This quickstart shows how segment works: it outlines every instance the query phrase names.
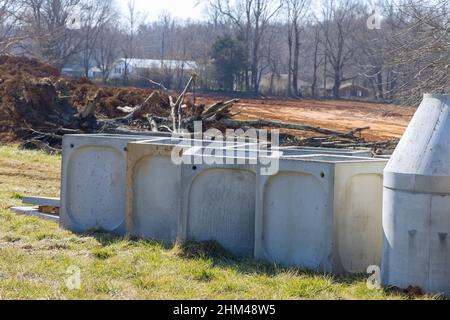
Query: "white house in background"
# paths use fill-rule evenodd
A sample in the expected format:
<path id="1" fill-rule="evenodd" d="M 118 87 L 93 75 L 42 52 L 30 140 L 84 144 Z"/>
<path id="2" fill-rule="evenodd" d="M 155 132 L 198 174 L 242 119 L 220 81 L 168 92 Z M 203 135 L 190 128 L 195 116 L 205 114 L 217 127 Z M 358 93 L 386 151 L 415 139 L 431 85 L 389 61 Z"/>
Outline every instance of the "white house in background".
<path id="1" fill-rule="evenodd" d="M 102 76 L 102 72 L 100 68 L 96 67 L 91 67 L 88 71 L 88 77 L 91 78 L 101 78 Z"/>
<path id="2" fill-rule="evenodd" d="M 128 73 L 131 77 L 138 74 L 143 71 L 150 70 L 176 70 L 193 71 L 197 69 L 197 64 L 195 61 L 171 60 L 145 59 L 129 59 L 121 58 L 114 62 L 110 75 L 111 79 L 124 77 L 125 69 L 127 65 Z"/>

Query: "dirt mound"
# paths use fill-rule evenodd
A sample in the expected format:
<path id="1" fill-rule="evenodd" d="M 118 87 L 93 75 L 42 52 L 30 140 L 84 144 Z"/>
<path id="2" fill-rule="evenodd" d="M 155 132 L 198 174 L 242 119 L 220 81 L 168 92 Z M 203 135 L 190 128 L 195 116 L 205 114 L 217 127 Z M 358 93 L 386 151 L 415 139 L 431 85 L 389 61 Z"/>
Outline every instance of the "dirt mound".
<path id="1" fill-rule="evenodd" d="M 66 127 L 70 128 L 75 116 L 78 112 L 70 103 L 67 98 L 61 98 L 52 81 L 50 78 L 33 78 L 20 76 L 10 78 L 0 84 L 0 131 L 3 136 L 3 140 L 11 141 L 24 136 L 27 130 L 33 129 L 38 130 L 51 128 Z"/>
<path id="2" fill-rule="evenodd" d="M 223 131 L 227 128 L 259 127 L 272 127 L 281 128 L 284 139 L 282 143 L 301 145 L 348 148 L 353 147 L 365 147 L 377 149 L 390 148 L 403 132 L 412 112 L 399 107 L 346 101 L 275 99 L 234 99 L 227 101 L 225 97 L 213 97 L 217 102 L 211 101 L 211 97 L 198 95 L 192 97 L 184 96 L 174 108 L 172 117 L 169 97 L 166 92 L 126 87 L 99 86 L 86 78 L 73 79 L 61 76 L 55 68 L 38 60 L 21 57 L 0 56 L 0 142 L 20 141 L 34 145 L 38 143 L 46 143 L 57 146 L 65 133 L 91 133 L 95 132 L 122 133 L 132 133 L 137 130 L 173 131 L 180 127 L 192 131 L 194 121 L 203 121 L 205 130 L 212 127 Z M 261 119 L 271 119 L 272 121 L 261 121 Z"/>
<path id="3" fill-rule="evenodd" d="M 0 74 L 3 80 L 5 76 L 16 76 L 23 75 L 35 77 L 56 77 L 60 76 L 59 70 L 50 65 L 39 60 L 30 58 L 5 55 L 0 56 Z"/>
<path id="4" fill-rule="evenodd" d="M 83 128 L 79 115 L 91 103 L 95 103 L 95 118 L 112 118 L 121 117 L 126 115 L 116 108 L 120 107 L 128 107 L 132 108 L 143 103 L 152 91 L 143 89 L 131 88 L 118 88 L 106 86 L 98 86 L 86 78 L 75 79 L 62 77 L 56 68 L 37 60 L 23 57 L 5 56 L 0 56 L 0 141 L 7 142 L 26 138 L 30 132 L 42 130 L 46 132 L 60 128 L 73 129 Z M 143 111 L 165 116 L 169 115 L 169 97 L 163 93 L 159 93 L 151 105 L 147 106 Z M 95 125 L 91 121 L 90 125 Z"/>

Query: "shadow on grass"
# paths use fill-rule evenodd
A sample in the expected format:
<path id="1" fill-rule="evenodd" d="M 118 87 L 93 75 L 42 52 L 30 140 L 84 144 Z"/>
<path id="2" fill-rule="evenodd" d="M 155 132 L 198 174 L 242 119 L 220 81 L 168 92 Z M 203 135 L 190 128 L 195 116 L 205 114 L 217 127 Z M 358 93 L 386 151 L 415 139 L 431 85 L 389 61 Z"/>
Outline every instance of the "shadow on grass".
<path id="1" fill-rule="evenodd" d="M 128 241 L 136 243 L 142 243 L 148 245 L 157 245 L 167 250 L 171 250 L 174 246 L 170 243 L 154 240 L 148 240 L 140 237 L 130 236 L 124 236 L 118 235 L 101 230 L 91 230 L 81 233 L 74 233 L 81 237 L 92 237 L 96 239 L 100 243 L 102 247 L 112 246 L 124 241 Z"/>
<path id="2" fill-rule="evenodd" d="M 337 283 L 341 283 L 350 285 L 353 283 L 362 281 L 367 279 L 367 275 L 361 274 L 355 275 L 337 276 L 330 273 L 322 273 L 302 268 L 281 266 L 275 263 L 270 263 L 254 259 L 253 257 L 241 257 L 234 255 L 227 251 L 218 243 L 214 241 L 208 241 L 204 242 L 188 242 L 177 247 L 177 255 L 186 259 L 212 259 L 213 265 L 221 267 L 231 267 L 243 274 L 255 274 L 273 277 L 281 273 L 287 273 L 298 276 L 319 277 L 326 277 Z"/>
<path id="3" fill-rule="evenodd" d="M 234 255 L 222 247 L 219 243 L 215 241 L 195 242 L 191 241 L 180 244 L 175 244 L 153 240 L 148 240 L 138 237 L 124 237 L 97 230 L 78 235 L 94 237 L 103 247 L 111 246 L 123 241 L 129 241 L 137 243 L 143 243 L 146 245 L 157 245 L 168 251 L 173 251 L 176 256 L 183 259 L 200 259 L 211 260 L 214 266 L 226 268 L 232 268 L 242 274 L 252 274 L 263 275 L 271 277 L 281 273 L 288 273 L 296 276 L 319 277 L 325 277 L 338 284 L 351 285 L 358 283 L 365 282 L 369 275 L 364 273 L 354 274 L 335 275 L 330 273 L 323 273 L 301 268 L 281 266 L 275 263 L 270 263 L 256 260 L 252 257 L 243 257 Z M 414 299 L 424 297 L 424 294 L 420 288 L 410 287 L 406 289 L 402 289 L 395 287 L 382 288 L 383 293 L 388 296 L 396 296 L 400 295 L 408 299 Z M 444 297 L 438 296 L 434 297 L 438 299 L 445 299 Z"/>

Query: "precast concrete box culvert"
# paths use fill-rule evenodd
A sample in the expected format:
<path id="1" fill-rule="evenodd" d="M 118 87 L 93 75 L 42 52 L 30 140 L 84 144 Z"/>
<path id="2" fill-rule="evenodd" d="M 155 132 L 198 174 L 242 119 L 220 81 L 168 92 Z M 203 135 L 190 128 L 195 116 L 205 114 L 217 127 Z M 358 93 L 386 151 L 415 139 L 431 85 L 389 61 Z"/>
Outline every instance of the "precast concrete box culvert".
<path id="1" fill-rule="evenodd" d="M 196 155 L 200 155 L 202 162 L 198 164 L 183 164 L 181 169 L 182 179 L 181 185 L 182 193 L 182 214 L 179 226 L 179 240 L 184 241 L 188 240 L 201 241 L 215 240 L 230 252 L 240 255 L 253 255 L 255 238 L 255 214 L 256 180 L 258 175 L 264 174 L 272 163 L 283 161 L 282 152 L 273 150 L 257 150 L 248 145 L 246 149 L 238 145 L 235 149 L 223 150 L 215 150 L 214 155 L 206 148 L 192 148 L 183 154 L 192 159 Z M 292 150 L 290 158 L 296 157 L 300 158 L 307 157 L 311 149 L 305 151 L 301 149 Z M 260 163 L 261 156 L 272 160 L 264 162 L 264 165 Z M 270 174 L 275 174 L 278 169 L 278 164 Z"/>
<path id="2" fill-rule="evenodd" d="M 159 136 L 136 136 L 93 134 L 85 135 L 65 135 L 63 139 L 61 190 L 61 200 L 60 223 L 62 227 L 77 232 L 83 232 L 93 229 L 99 229 L 119 234 L 125 234 L 125 188 L 126 150 L 129 141 L 167 139 Z"/>
<path id="3" fill-rule="evenodd" d="M 254 255 L 255 225 L 256 176 L 263 174 L 275 174 L 278 169 L 278 163 L 282 158 L 282 152 L 276 149 L 270 150 L 251 149 L 255 146 L 248 145 L 244 148 L 240 146 L 226 150 L 215 150 L 213 154 L 206 148 L 192 148 L 185 152 L 185 156 L 193 160 L 196 155 L 201 157 L 201 163 L 183 164 L 181 169 L 182 179 L 182 214 L 179 226 L 179 240 L 184 241 L 188 240 L 201 241 L 215 240 L 230 252 L 240 255 Z M 291 157 L 308 157 L 301 148 L 291 151 Z M 262 156 L 272 160 L 263 163 L 259 162 Z M 307 154 L 312 150 L 306 150 Z"/>
<path id="4" fill-rule="evenodd" d="M 411 286 L 419 287 L 428 293 L 450 295 L 450 104 L 450 95 L 425 95 L 411 122 L 391 158 L 384 172 L 383 226 L 384 238 L 383 258 L 381 272 L 383 285 L 404 288 Z"/>
<path id="5" fill-rule="evenodd" d="M 182 195 L 182 163 L 196 163 L 195 150 L 206 149 L 212 154 L 216 152 L 216 148 L 211 146 L 211 141 L 176 139 L 167 139 L 156 143 L 143 141 L 128 144 L 126 191 L 126 203 L 127 231 L 131 235 L 173 243 L 177 240 L 182 207 L 181 199 Z M 237 146 L 230 145 L 224 148 L 232 148 Z M 192 151 L 188 154 L 184 154 L 188 150 Z"/>
<path id="6" fill-rule="evenodd" d="M 152 140 L 139 143 L 128 143 L 127 169 L 126 174 L 126 210 L 127 230 L 128 234 L 136 236 L 168 242 L 174 242 L 177 238 L 179 214 L 181 207 L 180 199 L 181 177 L 181 165 L 173 162 L 173 152 L 177 152 L 177 156 L 182 156 L 184 150 L 191 147 L 190 140 L 184 143 L 180 140 L 172 139 L 167 139 L 156 144 L 152 144 Z"/>
<path id="7" fill-rule="evenodd" d="M 279 172 L 271 176 L 257 175 L 255 231 L 255 258 L 285 265 L 311 269 L 322 272 L 347 273 L 365 272 L 370 265 L 380 265 L 382 242 L 381 217 L 382 211 L 382 173 L 387 161 L 380 159 L 325 155 L 312 155 L 293 159 L 280 158 Z"/>
<path id="8" fill-rule="evenodd" d="M 241 255 L 252 255 L 272 261 L 324 271 L 348 272 L 361 272 L 369 265 L 379 263 L 381 233 L 378 229 L 381 209 L 381 173 L 386 161 L 315 153 L 327 153 L 321 148 L 309 148 L 258 150 L 258 144 L 253 143 L 216 146 L 209 141 L 160 137 L 93 135 L 77 135 L 64 137 L 61 222 L 63 227 L 79 232 L 96 228 L 120 234 L 128 234 L 172 243 L 176 240 L 217 241 L 228 251 Z M 273 159 L 277 161 L 276 170 L 268 175 L 262 173 Z M 354 151 L 338 149 L 341 155 Z"/>

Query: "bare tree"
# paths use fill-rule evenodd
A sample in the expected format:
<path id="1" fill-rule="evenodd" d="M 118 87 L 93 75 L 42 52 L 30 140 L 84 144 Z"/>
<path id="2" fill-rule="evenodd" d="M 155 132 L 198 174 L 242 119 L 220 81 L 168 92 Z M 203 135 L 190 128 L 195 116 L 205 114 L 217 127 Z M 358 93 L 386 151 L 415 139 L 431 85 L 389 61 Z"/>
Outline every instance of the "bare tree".
<path id="1" fill-rule="evenodd" d="M 106 83 L 109 77 L 112 68 L 114 63 L 120 54 L 120 50 L 119 50 L 121 38 L 120 30 L 111 22 L 104 26 L 99 32 L 94 58 L 96 62 L 96 66 L 101 70 L 103 83 Z"/>
<path id="2" fill-rule="evenodd" d="M 344 73 L 347 65 L 351 62 L 354 57 L 356 47 L 354 35 L 358 27 L 362 28 L 357 18 L 357 11 L 359 7 L 358 3 L 352 0 L 344 0 L 340 1 L 330 0 L 325 3 L 322 13 L 323 15 L 323 20 L 317 20 L 324 34 L 326 57 L 332 68 L 333 88 L 333 98 L 340 98 L 339 90 L 342 83 L 353 77 L 346 77 Z M 328 77 L 328 73 L 324 76 Z"/>
<path id="3" fill-rule="evenodd" d="M 85 75 L 87 78 L 89 74 L 89 70 L 92 66 L 93 59 L 100 35 L 107 24 L 114 15 L 112 8 L 112 0 L 85 0 L 81 3 L 80 14 L 80 35 L 82 38 L 82 44 L 83 48 L 82 55 L 82 61 Z"/>
<path id="4" fill-rule="evenodd" d="M 268 90 L 268 94 L 273 94 L 276 80 L 280 75 L 284 68 L 286 68 L 286 63 L 284 57 L 284 52 L 282 49 L 285 45 L 285 38 L 280 36 L 280 34 L 285 34 L 285 29 L 284 25 L 280 24 L 271 24 L 268 28 L 263 40 L 262 51 L 262 66 L 260 72 L 260 78 L 262 77 L 262 73 L 266 70 L 270 70 L 270 78 Z M 278 95 L 280 90 L 277 90 Z"/>
<path id="5" fill-rule="evenodd" d="M 315 25 L 311 27 L 314 33 L 313 44 L 312 42 L 313 53 L 312 57 L 313 55 L 312 61 L 313 59 L 312 70 L 312 74 L 311 93 L 312 97 L 316 98 L 317 96 L 318 71 L 319 67 L 324 60 L 325 56 L 320 57 L 319 52 L 319 46 L 321 45 L 320 30 L 319 25 Z"/>
<path id="6" fill-rule="evenodd" d="M 139 25 L 143 22 L 143 18 L 141 14 L 136 9 L 135 0 L 129 0 L 127 4 L 127 12 L 125 16 L 125 27 L 124 31 L 126 35 L 122 50 L 124 55 L 124 65 L 123 80 L 124 84 L 128 84 L 129 79 L 130 67 L 130 60 L 136 58 L 137 45 L 136 42 L 136 37 Z"/>
<path id="7" fill-rule="evenodd" d="M 4 53 L 9 51 L 15 46 L 19 44 L 26 39 L 28 39 L 28 34 L 20 32 L 19 26 L 22 18 L 23 9 L 22 3 L 16 0 L 0 0 L 0 53 Z"/>
<path id="8" fill-rule="evenodd" d="M 259 87 L 260 61 L 260 55 L 261 41 L 270 22 L 275 16 L 281 8 L 281 2 L 274 0 L 236 0 L 232 6 L 228 0 L 211 0 L 210 3 L 211 8 L 225 17 L 229 24 L 234 25 L 246 45 L 250 58 L 250 75 L 246 71 L 246 87 L 248 91 L 258 92 Z"/>
<path id="9" fill-rule="evenodd" d="M 79 13 L 81 0 L 22 0 L 24 7 L 24 19 L 30 36 L 34 41 L 36 51 L 35 54 L 42 57 L 57 67 L 61 69 L 73 55 L 80 52 L 82 40 L 77 29 L 80 27 L 76 22 L 76 14 Z"/>
<path id="10" fill-rule="evenodd" d="M 389 39 L 390 50 L 386 50 L 391 58 L 390 64 L 395 68 L 397 85 L 396 90 L 396 98 L 402 102 L 413 105 L 422 99 L 421 95 L 426 92 L 437 93 L 449 93 L 450 87 L 450 0 L 438 0 L 428 3 L 412 0 L 404 1 L 393 1 L 393 5 L 397 8 L 399 13 L 397 17 L 402 28 Z"/>
<path id="11" fill-rule="evenodd" d="M 310 1 L 308 0 L 284 0 L 287 13 L 288 37 L 289 59 L 288 82 L 288 89 L 289 95 L 297 96 L 301 94 L 298 84 L 299 72 L 299 60 L 301 41 L 300 43 L 301 23 L 309 7 Z"/>
<path id="12" fill-rule="evenodd" d="M 172 46 L 167 44 L 169 43 L 171 39 L 174 22 L 172 17 L 169 12 L 164 12 L 160 17 L 159 19 L 162 26 L 161 48 L 161 68 L 163 68 L 164 67 L 163 62 L 166 58 L 167 51 L 167 47 L 172 48 Z M 172 57 L 172 52 L 169 52 L 169 57 Z"/>

